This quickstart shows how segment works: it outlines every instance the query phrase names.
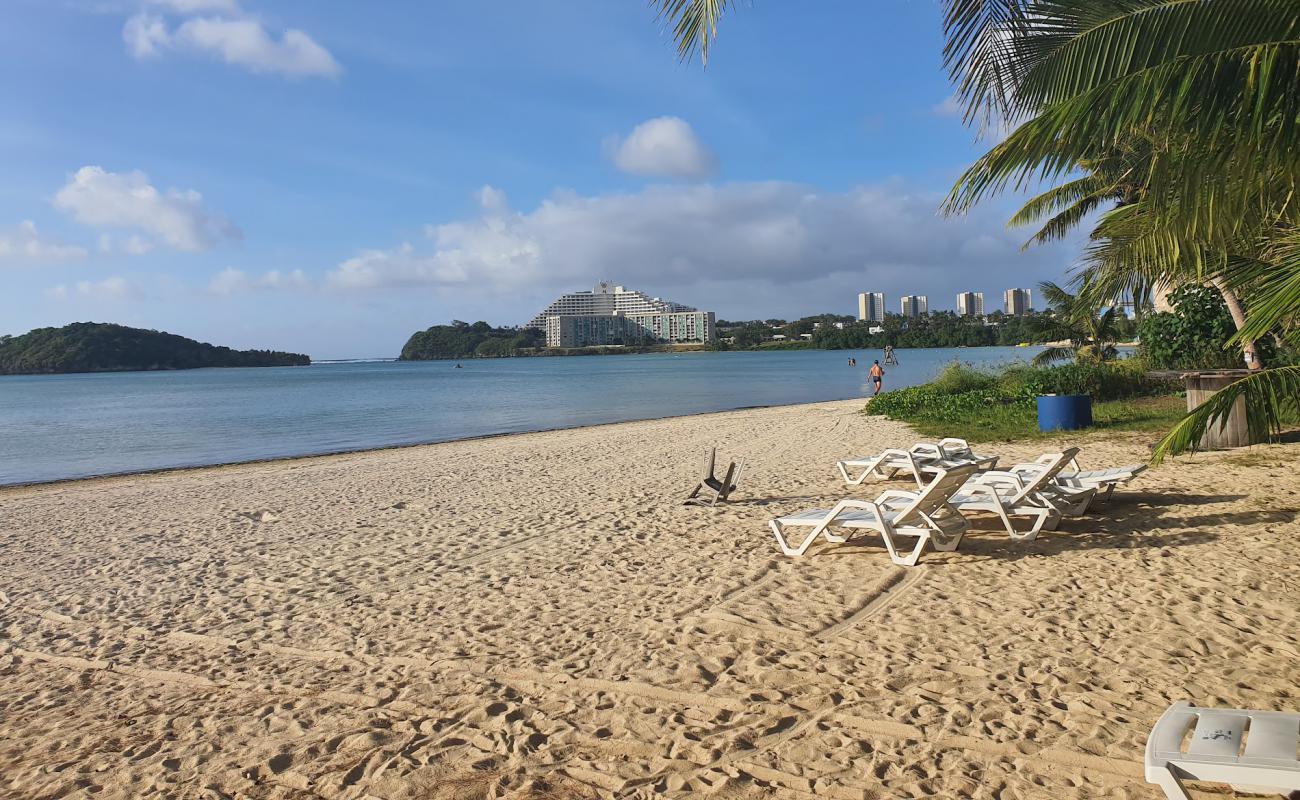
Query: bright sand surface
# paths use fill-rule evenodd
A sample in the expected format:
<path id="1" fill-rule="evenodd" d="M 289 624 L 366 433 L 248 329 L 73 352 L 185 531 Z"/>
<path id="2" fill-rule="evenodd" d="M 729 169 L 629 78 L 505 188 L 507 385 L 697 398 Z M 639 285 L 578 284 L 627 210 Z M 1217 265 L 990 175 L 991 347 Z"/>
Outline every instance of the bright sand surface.
<path id="1" fill-rule="evenodd" d="M 954 553 L 929 553 L 915 570 L 893 567 L 875 537 L 815 546 L 802 560 L 779 555 L 767 519 L 848 496 L 874 497 L 881 484 L 845 488 L 832 462 L 918 440 L 904 425 L 862 416 L 854 401 L 755 410 L 328 457 L 0 490 L 0 796 L 20 798 L 86 797 L 463 798 L 494 797 L 805 797 L 1156 798 L 1141 776 L 1142 747 L 1151 725 L 1171 700 L 1277 709 L 1300 708 L 1300 485 L 1297 444 L 1183 459 L 1146 473 L 1103 510 L 1020 546 L 986 524 Z M 680 505 L 706 444 L 749 461 L 735 504 L 715 510 Z M 1151 435 L 1081 436 L 1087 467 L 1142 461 Z M 980 447 L 1023 462 L 1052 447 L 1049 442 Z"/>

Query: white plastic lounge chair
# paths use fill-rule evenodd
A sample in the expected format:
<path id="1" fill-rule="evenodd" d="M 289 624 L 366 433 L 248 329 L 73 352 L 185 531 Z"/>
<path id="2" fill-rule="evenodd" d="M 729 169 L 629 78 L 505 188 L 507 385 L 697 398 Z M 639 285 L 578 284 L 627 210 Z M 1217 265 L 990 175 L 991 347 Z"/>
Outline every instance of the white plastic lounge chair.
<path id="1" fill-rule="evenodd" d="M 716 448 L 710 448 L 706 453 L 700 481 L 684 501 L 687 504 L 714 506 L 719 502 L 726 502 L 732 492 L 736 489 L 744 461 L 731 462 L 721 480 L 715 476 Z"/>
<path id="2" fill-rule="evenodd" d="M 1159 719 L 1148 737 L 1145 754 L 1145 776 L 1147 781 L 1159 785 L 1168 800 L 1191 800 L 1181 782 L 1188 780 L 1228 783 L 1240 791 L 1265 794 L 1278 794 L 1300 790 L 1300 762 L 1297 758 L 1297 746 L 1300 741 L 1300 714 L 1251 710 L 1199 708 L 1181 700 L 1172 705 Z M 1185 750 L 1182 742 L 1191 734 Z"/>
<path id="3" fill-rule="evenodd" d="M 1108 502 L 1117 484 L 1128 483 L 1147 469 L 1147 464 L 1133 464 L 1114 468 L 1094 470 L 1082 470 L 1077 458 L 1072 458 L 1067 469 L 1063 469 L 1056 478 L 1058 485 L 1075 488 L 1092 488 L 1097 490 L 1102 502 Z"/>
<path id="4" fill-rule="evenodd" d="M 938 446 L 942 454 L 941 465 L 954 466 L 966 463 L 975 463 L 980 470 L 988 470 L 995 469 L 999 460 L 998 456 L 981 455 L 974 453 L 968 442 L 963 439 L 950 437 L 939 440 Z"/>
<path id="5" fill-rule="evenodd" d="M 922 465 L 933 463 L 943 458 L 942 452 L 935 444 L 919 443 L 906 450 L 898 449 L 886 449 L 877 455 L 844 460 L 837 462 L 837 467 L 848 485 L 859 485 L 871 477 L 890 479 L 901 470 L 906 470 L 913 476 L 919 486 L 923 485 L 922 472 Z"/>
<path id="6" fill-rule="evenodd" d="M 1086 509 L 1094 490 L 1082 490 L 1067 497 L 1053 487 L 1053 480 L 1077 452 L 1075 447 L 1062 452 L 1043 456 L 1034 464 L 1016 465 L 1012 470 L 1002 471 L 991 470 L 973 476 L 951 499 L 951 503 L 962 512 L 985 512 L 997 514 L 1013 541 L 1033 541 L 1042 530 L 1055 530 L 1064 513 L 1079 514 Z M 1017 531 L 1011 517 L 1028 517 L 1033 521 L 1027 531 Z"/>
<path id="7" fill-rule="evenodd" d="M 872 476 L 884 479 L 893 478 L 899 471 L 904 470 L 911 474 L 919 488 L 924 487 L 928 480 L 927 475 L 931 475 L 938 471 L 973 463 L 981 469 L 991 469 L 997 465 L 998 456 L 982 456 L 974 454 L 968 444 L 962 439 L 949 438 L 941 440 L 939 444 L 917 443 L 907 450 L 888 449 L 875 456 L 837 461 L 837 467 L 848 485 L 859 485 Z"/>
<path id="8" fill-rule="evenodd" d="M 928 542 L 938 551 L 951 551 L 956 549 L 970 525 L 949 502 L 949 497 L 963 485 L 976 469 L 974 464 L 936 471 L 934 478 L 919 492 L 886 490 L 873 501 L 843 500 L 830 509 L 813 509 L 771 520 L 770 526 L 784 554 L 788 556 L 802 556 L 819 535 L 834 543 L 846 542 L 849 536 L 832 533 L 832 528 L 876 530 L 882 536 L 892 562 L 905 566 L 915 566 Z M 792 545 L 785 537 L 786 530 L 793 527 L 812 527 L 811 532 L 798 545 Z M 901 546 L 898 537 L 916 537 L 917 541 L 909 550 Z"/>
<path id="9" fill-rule="evenodd" d="M 1045 454 L 1032 463 L 1012 465 L 1007 471 L 1019 476 L 1024 483 L 1039 481 L 1038 495 L 1036 499 L 1065 516 L 1078 517 L 1087 512 L 1097 492 L 1096 486 L 1073 485 L 1061 482 L 1060 477 L 1069 463 L 1073 462 L 1079 452 L 1079 448 L 1069 448 L 1062 452 Z M 1045 471 L 1049 473 L 1047 482 L 1040 481 L 1040 474 Z"/>

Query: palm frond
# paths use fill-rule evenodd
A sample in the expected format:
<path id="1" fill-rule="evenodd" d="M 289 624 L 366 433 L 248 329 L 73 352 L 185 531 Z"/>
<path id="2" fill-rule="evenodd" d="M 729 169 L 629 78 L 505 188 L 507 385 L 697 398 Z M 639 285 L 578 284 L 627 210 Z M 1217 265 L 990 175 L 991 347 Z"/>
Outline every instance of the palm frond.
<path id="1" fill-rule="evenodd" d="M 1239 400 L 1244 400 L 1249 436 L 1254 441 L 1266 441 L 1280 432 L 1282 420 L 1300 411 L 1300 365 L 1260 371 L 1234 382 L 1221 389 L 1184 417 L 1154 448 L 1151 461 L 1157 465 L 1168 456 L 1196 450 L 1205 433 L 1214 426 L 1223 426 Z"/>
<path id="2" fill-rule="evenodd" d="M 1300 312 L 1300 229 L 1280 231 L 1262 251 L 1262 260 L 1248 266 L 1258 267 L 1261 263 L 1267 265 L 1267 271 L 1260 275 L 1257 287 L 1251 292 L 1252 298 L 1246 322 L 1234 337 L 1233 342 L 1254 341 L 1262 338 L 1280 325 Z"/>
<path id="3" fill-rule="evenodd" d="M 1048 346 L 1034 357 L 1031 363 L 1035 366 L 1044 366 L 1059 361 L 1074 360 L 1077 355 L 1077 349 L 1071 346 Z"/>
<path id="4" fill-rule="evenodd" d="M 1022 76 L 1015 74 L 1012 45 L 1019 36 L 1025 22 L 1027 0 L 946 0 L 944 20 L 945 45 L 944 62 L 959 97 L 965 104 L 964 119 L 967 123 L 976 122 L 985 129 L 1011 118 L 1012 97 Z"/>
<path id="5" fill-rule="evenodd" d="M 710 44 L 716 36 L 718 23 L 724 13 L 732 4 L 732 0 L 651 0 L 651 6 L 657 6 L 659 18 L 667 22 L 677 47 L 679 58 L 683 61 L 689 60 L 698 50 L 703 64 L 707 66 Z"/>

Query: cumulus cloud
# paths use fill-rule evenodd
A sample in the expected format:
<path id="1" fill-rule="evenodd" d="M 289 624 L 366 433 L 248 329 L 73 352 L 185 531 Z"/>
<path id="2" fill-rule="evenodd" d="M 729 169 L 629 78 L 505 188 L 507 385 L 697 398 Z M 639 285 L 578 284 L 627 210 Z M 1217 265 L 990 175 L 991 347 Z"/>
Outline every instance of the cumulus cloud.
<path id="1" fill-rule="evenodd" d="M 83 224 L 106 227 L 135 228 L 178 250 L 199 251 L 209 249 L 221 240 L 239 238 L 240 232 L 228 219 L 206 207 L 198 191 L 172 189 L 163 193 L 150 184 L 148 176 L 139 171 L 124 173 L 109 172 L 98 166 L 85 166 L 78 170 L 55 196 L 54 205 Z M 152 245 L 138 235 L 127 241 L 127 252 L 146 252 Z"/>
<path id="2" fill-rule="evenodd" d="M 61 284 L 51 288 L 47 293 L 56 300 L 67 300 L 77 298 L 100 300 L 120 300 L 137 298 L 140 293 L 137 287 L 119 275 L 98 281 L 82 281 L 71 284 Z"/>
<path id="3" fill-rule="evenodd" d="M 143 12 L 130 17 L 124 25 L 122 35 L 129 51 L 138 59 L 156 57 L 171 51 L 197 53 L 216 57 L 228 63 L 259 73 L 274 73 L 292 77 L 335 77 L 343 71 L 332 54 L 303 31 L 291 28 L 276 36 L 258 18 L 244 13 L 234 0 L 152 0 L 153 7 L 186 16 L 174 29 L 160 14 Z M 211 12 L 213 16 L 194 16 Z"/>
<path id="4" fill-rule="evenodd" d="M 680 118 L 672 116 L 663 116 L 640 123 L 625 139 L 613 138 L 606 145 L 614 163 L 622 171 L 637 175 L 700 179 L 712 174 L 716 168 L 716 157 L 698 138 L 689 124 Z"/>
<path id="5" fill-rule="evenodd" d="M 1025 271 L 1060 258 L 1047 250 L 1017 253 L 1018 238 L 1005 230 L 999 211 L 980 209 L 963 218 L 945 219 L 935 213 L 942 197 L 894 182 L 831 193 L 786 182 L 653 186 L 637 192 L 592 196 L 558 193 L 530 212 L 510 211 L 502 192 L 479 192 L 492 200 L 477 218 L 428 226 L 429 243 L 365 251 L 343 262 L 327 275 L 328 285 L 351 289 L 405 286 L 466 287 L 508 294 L 537 289 L 575 289 L 604 276 L 637 287 L 682 287 L 705 284 L 742 286 L 755 281 L 781 287 L 828 279 L 870 290 L 933 295 L 936 307 L 948 307 L 947 295 L 966 289 L 993 291 L 1001 285 L 1025 285 Z"/>
<path id="6" fill-rule="evenodd" d="M 214 275 L 208 286 L 209 292 L 221 295 L 230 295 L 260 289 L 303 289 L 311 287 L 311 281 L 302 270 L 283 271 L 273 270 L 257 275 L 233 268 L 228 268 Z"/>
<path id="7" fill-rule="evenodd" d="M 25 220 L 10 229 L 0 229 L 0 262 L 45 262 L 77 259 L 85 256 L 88 252 L 83 247 L 65 244 L 57 238 L 42 236 L 33 221 Z"/>

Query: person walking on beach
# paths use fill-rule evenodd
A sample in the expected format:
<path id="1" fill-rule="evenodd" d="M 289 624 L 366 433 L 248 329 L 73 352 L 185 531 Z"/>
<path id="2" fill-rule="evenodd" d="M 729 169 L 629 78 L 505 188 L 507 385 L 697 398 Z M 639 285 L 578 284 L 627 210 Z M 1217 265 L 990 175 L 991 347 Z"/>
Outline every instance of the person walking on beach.
<path id="1" fill-rule="evenodd" d="M 875 360 L 869 371 L 870 377 L 874 385 L 874 392 L 873 397 L 879 394 L 881 390 L 884 371 L 880 364 L 879 360 Z"/>

